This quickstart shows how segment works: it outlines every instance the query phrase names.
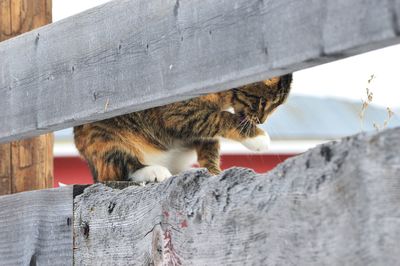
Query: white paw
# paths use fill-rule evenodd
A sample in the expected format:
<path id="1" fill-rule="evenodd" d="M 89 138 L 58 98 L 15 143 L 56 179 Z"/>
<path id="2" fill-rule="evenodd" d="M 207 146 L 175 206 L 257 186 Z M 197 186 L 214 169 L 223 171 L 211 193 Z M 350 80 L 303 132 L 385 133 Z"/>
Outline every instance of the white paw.
<path id="1" fill-rule="evenodd" d="M 157 165 L 152 165 L 154 166 L 148 166 L 138 170 L 135 172 L 130 174 L 129 179 L 132 181 L 141 183 L 146 182 L 161 182 L 165 180 L 170 177 L 171 177 L 171 174 L 169 170 L 165 167 Z"/>
<path id="2" fill-rule="evenodd" d="M 246 140 L 242 141 L 242 144 L 250 150 L 259 152 L 268 150 L 270 146 L 270 143 L 271 141 L 269 136 L 266 132 L 266 135 L 263 135 L 252 138 L 244 139 Z"/>

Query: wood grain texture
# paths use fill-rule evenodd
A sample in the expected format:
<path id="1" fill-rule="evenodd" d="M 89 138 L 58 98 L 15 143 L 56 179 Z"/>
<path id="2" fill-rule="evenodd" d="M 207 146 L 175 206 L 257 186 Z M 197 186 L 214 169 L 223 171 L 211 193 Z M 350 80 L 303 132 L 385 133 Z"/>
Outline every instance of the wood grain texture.
<path id="1" fill-rule="evenodd" d="M 0 195 L 10 194 L 12 190 L 11 167 L 11 144 L 8 143 L 0 145 Z M 6 40 L 12 36 L 11 31 L 11 0 L 0 0 L 0 42 Z"/>
<path id="2" fill-rule="evenodd" d="M 3 41 L 12 37 L 11 30 L 11 11 L 10 13 L 11 7 L 11 0 L 0 0 L 0 41 Z"/>
<path id="3" fill-rule="evenodd" d="M 73 242 L 72 237 L 72 213 L 73 209 L 72 192 L 72 187 L 65 187 L 56 189 L 27 192 L 0 197 L 0 265 L 65 265 L 71 265 L 73 256 L 72 247 Z"/>
<path id="4" fill-rule="evenodd" d="M 41 136 L 25 140 L 17 141 L 12 143 L 11 148 L 12 185 L 12 193 L 47 188 L 53 188 L 53 145 L 54 141 L 53 134 L 40 135 Z"/>
<path id="5" fill-rule="evenodd" d="M 100 184 L 87 188 L 83 194 L 74 199 L 74 262 L 78 265 L 276 265 L 400 265 L 400 246 L 398 242 L 400 235 L 400 157 L 398 150 L 400 143 L 400 128 L 372 135 L 362 134 L 318 147 L 294 158 L 289 159 L 267 174 L 260 175 L 246 169 L 231 168 L 218 176 L 210 176 L 205 171 L 189 172 L 172 178 L 161 184 L 142 187 L 131 187 L 121 190 L 113 189 Z"/>
<path id="6" fill-rule="evenodd" d="M 334 0 L 330 1 L 302 0 L 122 0 L 114 1 L 0 44 L 0 108 L 1 114 L 0 141 L 6 141 L 81 124 L 197 96 L 208 92 L 223 90 L 236 86 L 309 67 L 397 43 L 400 39 L 400 0 Z"/>
<path id="7" fill-rule="evenodd" d="M 0 161 L 2 172 L 0 172 L 0 195 L 8 194 L 31 190 L 53 187 L 53 134 L 48 134 L 37 137 L 20 141 L 16 141 L 11 144 L 3 144 L 0 148 Z M 10 38 L 47 24 L 52 22 L 51 0 L 0 0 L 0 42 Z M 30 89 L 25 87 L 25 93 L 29 94 Z M 0 64 L 4 63 L 0 59 Z M 2 116 L 1 123 L 4 121 Z"/>
<path id="8" fill-rule="evenodd" d="M 11 144 L 4 144 L 0 145 L 0 195 L 3 195 L 10 194 L 12 190 L 11 167 Z"/>

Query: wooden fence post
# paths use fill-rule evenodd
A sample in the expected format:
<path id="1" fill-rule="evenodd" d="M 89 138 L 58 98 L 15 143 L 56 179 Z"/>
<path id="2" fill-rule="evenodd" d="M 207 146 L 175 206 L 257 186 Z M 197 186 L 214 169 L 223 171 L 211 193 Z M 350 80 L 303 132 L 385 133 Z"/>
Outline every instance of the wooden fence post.
<path id="1" fill-rule="evenodd" d="M 53 145 L 53 134 L 47 134 L 33 138 L 0 145 L 0 195 L 8 194 L 31 190 L 53 187 L 53 157 L 52 153 Z M 52 0 L 0 0 L 0 41 L 2 41 L 52 22 Z"/>

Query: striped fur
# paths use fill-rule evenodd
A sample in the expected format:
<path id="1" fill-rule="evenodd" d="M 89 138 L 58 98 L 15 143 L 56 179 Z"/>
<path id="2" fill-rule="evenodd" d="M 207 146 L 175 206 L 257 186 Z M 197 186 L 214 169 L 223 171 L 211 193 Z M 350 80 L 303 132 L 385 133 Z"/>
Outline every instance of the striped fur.
<path id="1" fill-rule="evenodd" d="M 147 166 L 160 164 L 174 175 L 191 165 L 180 165 L 180 161 L 184 160 L 192 153 L 197 154 L 197 160 L 200 166 L 208 169 L 211 173 L 216 174 L 220 173 L 219 160 L 219 137 L 231 139 L 244 143 L 244 142 L 266 134 L 256 125 L 266 121 L 267 117 L 280 105 L 286 100 L 292 80 L 292 75 L 290 74 L 218 93 L 211 94 L 188 100 L 125 115 L 102 121 L 74 127 L 75 143 L 80 153 L 88 162 L 95 182 L 132 179 L 137 171 Z M 234 114 L 226 111 L 229 107 L 234 109 Z M 154 181 L 160 181 L 155 177 Z"/>

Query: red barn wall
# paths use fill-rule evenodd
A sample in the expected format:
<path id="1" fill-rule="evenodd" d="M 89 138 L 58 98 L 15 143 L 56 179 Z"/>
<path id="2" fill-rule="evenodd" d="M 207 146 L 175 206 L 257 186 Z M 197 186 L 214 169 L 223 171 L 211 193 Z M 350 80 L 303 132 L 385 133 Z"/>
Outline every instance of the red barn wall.
<path id="1" fill-rule="evenodd" d="M 58 187 L 59 182 L 66 184 L 91 184 L 92 182 L 91 174 L 85 161 L 78 157 L 56 157 L 54 160 L 54 176 L 55 174 L 54 183 L 55 187 Z M 269 155 L 225 155 L 221 156 L 221 164 L 222 170 L 236 166 L 250 168 L 259 173 L 267 172 L 272 169 L 277 165 L 293 155 L 267 154 Z"/>

